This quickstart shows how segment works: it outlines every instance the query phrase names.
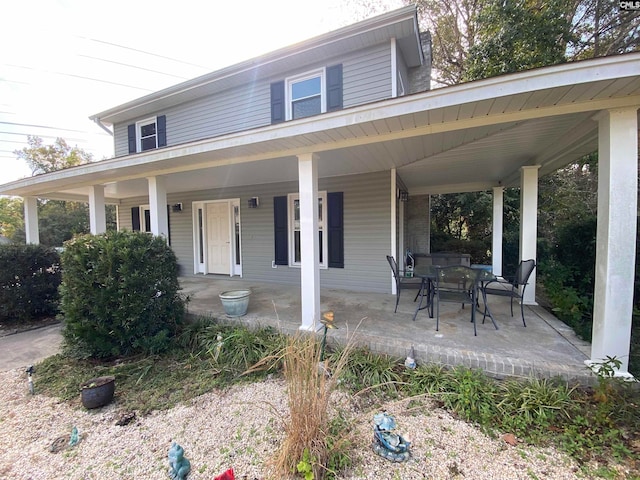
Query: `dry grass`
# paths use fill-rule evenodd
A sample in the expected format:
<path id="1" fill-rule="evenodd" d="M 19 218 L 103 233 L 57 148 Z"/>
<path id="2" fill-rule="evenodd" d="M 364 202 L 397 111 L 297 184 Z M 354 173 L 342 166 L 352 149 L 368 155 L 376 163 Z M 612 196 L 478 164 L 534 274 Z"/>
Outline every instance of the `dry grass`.
<path id="1" fill-rule="evenodd" d="M 313 335 L 299 335 L 289 339 L 283 353 L 283 360 L 290 413 L 288 418 L 284 419 L 285 437 L 270 464 L 275 478 L 287 478 L 297 471 L 298 462 L 302 461 L 313 469 L 313 479 L 321 479 L 325 477 L 327 465 L 331 451 L 336 445 L 331 446 L 329 427 L 330 420 L 329 409 L 331 396 L 337 385 L 337 381 L 352 348 L 348 345 L 334 362 L 327 360 L 321 361 L 321 342 Z"/>

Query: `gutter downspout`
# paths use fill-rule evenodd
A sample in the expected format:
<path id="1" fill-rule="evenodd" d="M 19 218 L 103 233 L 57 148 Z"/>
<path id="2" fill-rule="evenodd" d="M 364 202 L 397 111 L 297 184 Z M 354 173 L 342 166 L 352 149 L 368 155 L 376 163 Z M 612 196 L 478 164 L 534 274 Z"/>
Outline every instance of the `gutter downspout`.
<path id="1" fill-rule="evenodd" d="M 111 136 L 113 137 L 114 133 L 109 129 L 101 122 L 99 118 L 93 118 L 92 120 L 102 129 L 106 132 Z"/>

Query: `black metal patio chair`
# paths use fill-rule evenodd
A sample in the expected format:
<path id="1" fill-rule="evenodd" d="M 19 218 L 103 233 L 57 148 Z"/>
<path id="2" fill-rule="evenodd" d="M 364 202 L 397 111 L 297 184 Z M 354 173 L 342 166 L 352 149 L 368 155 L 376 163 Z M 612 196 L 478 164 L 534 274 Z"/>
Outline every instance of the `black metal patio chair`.
<path id="1" fill-rule="evenodd" d="M 463 309 L 465 304 L 471 305 L 471 319 L 474 329 L 474 335 L 477 335 L 475 316 L 480 271 L 467 266 L 457 265 L 438 267 L 436 272 L 434 286 L 431 292 L 432 297 L 431 306 L 433 316 L 433 307 L 435 303 L 436 315 L 436 331 L 439 331 L 439 314 L 441 302 L 457 303 L 462 304 Z"/>
<path id="2" fill-rule="evenodd" d="M 512 277 L 505 277 L 487 282 L 484 286 L 484 295 L 494 295 L 506 297 L 510 297 L 511 301 L 511 315 L 513 318 L 513 302 L 515 298 L 520 301 L 522 319 L 524 327 L 526 327 L 524 312 L 523 296 L 530 277 L 537 264 L 534 259 L 528 259 L 520 262 L 515 273 Z M 486 303 L 483 321 L 487 314 Z"/>
<path id="3" fill-rule="evenodd" d="M 421 280 L 417 278 L 404 276 L 402 272 L 398 268 L 397 263 L 393 256 L 388 256 L 387 254 L 386 258 L 392 270 L 394 279 L 396 283 L 396 302 L 394 312 L 396 314 L 402 288 L 418 289 L 414 302 L 416 301 L 421 292 Z"/>

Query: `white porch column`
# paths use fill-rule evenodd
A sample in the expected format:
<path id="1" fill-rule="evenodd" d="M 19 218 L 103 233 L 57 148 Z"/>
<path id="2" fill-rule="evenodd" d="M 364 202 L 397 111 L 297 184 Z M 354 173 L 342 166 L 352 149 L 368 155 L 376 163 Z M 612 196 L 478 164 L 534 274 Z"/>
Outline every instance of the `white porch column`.
<path id="1" fill-rule="evenodd" d="M 497 276 L 502 276 L 503 248 L 503 221 L 504 199 L 504 187 L 493 187 L 493 204 L 492 227 L 492 273 Z"/>
<path id="2" fill-rule="evenodd" d="M 629 376 L 628 369 L 632 318 L 635 270 L 637 206 L 637 136 L 638 132 L 637 107 L 603 112 L 599 117 L 598 208 L 593 320 L 591 362 L 602 362 L 607 356 L 615 357 L 623 363 L 618 372 L 619 376 Z"/>
<path id="3" fill-rule="evenodd" d="M 520 224 L 520 260 L 537 259 L 537 226 L 538 182 L 538 170 L 541 166 L 526 166 L 521 169 Z M 524 304 L 536 305 L 535 297 L 536 291 L 536 268 L 531 275 L 523 299 Z"/>
<path id="4" fill-rule="evenodd" d="M 302 319 L 301 330 L 316 331 L 321 327 L 320 320 L 319 240 L 318 235 L 319 224 L 318 219 L 318 186 L 317 161 L 313 154 L 298 155 L 300 218 L 301 266 L 301 301 Z M 326 215 L 326 205 L 323 205 L 324 215 Z"/>
<path id="5" fill-rule="evenodd" d="M 390 213 L 391 225 L 391 235 L 390 240 L 391 248 L 390 255 L 394 257 L 400 269 L 401 256 L 405 252 L 400 252 L 400 256 L 398 253 L 397 234 L 397 213 L 398 193 L 396 169 L 392 168 L 390 172 L 390 182 L 391 186 L 390 191 L 391 209 Z M 396 282 L 391 271 L 390 272 L 391 292 L 393 295 L 397 295 Z"/>
<path id="6" fill-rule="evenodd" d="M 90 187 L 89 196 L 90 231 L 93 235 L 104 233 L 106 232 L 106 217 L 104 195 L 104 185 L 94 185 Z"/>
<path id="7" fill-rule="evenodd" d="M 37 203 L 37 198 L 33 197 L 24 197 L 23 201 L 26 241 L 27 244 L 39 244 L 38 210 Z"/>
<path id="8" fill-rule="evenodd" d="M 168 239 L 168 226 L 167 203 L 166 185 L 165 178 L 161 176 L 148 178 L 149 188 L 150 219 L 151 225 L 151 232 L 155 235 L 161 235 Z"/>

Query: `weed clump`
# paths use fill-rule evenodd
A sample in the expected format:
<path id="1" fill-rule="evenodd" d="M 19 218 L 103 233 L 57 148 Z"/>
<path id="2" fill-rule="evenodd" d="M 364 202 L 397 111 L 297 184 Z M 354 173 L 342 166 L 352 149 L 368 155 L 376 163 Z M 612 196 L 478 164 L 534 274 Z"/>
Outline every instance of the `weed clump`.
<path id="1" fill-rule="evenodd" d="M 323 361 L 321 344 L 314 335 L 289 337 L 282 354 L 283 368 L 288 391 L 289 415 L 284 421 L 286 435 L 271 463 L 274 473 L 280 478 L 285 478 L 296 472 L 302 473 L 308 478 L 321 479 L 336 473 L 331 467 L 344 468 L 349 460 L 342 454 L 347 437 L 348 427 L 343 417 L 330 418 L 330 402 L 332 394 L 336 389 L 351 350 L 349 345 L 343 349 L 338 357 L 333 356 Z"/>

